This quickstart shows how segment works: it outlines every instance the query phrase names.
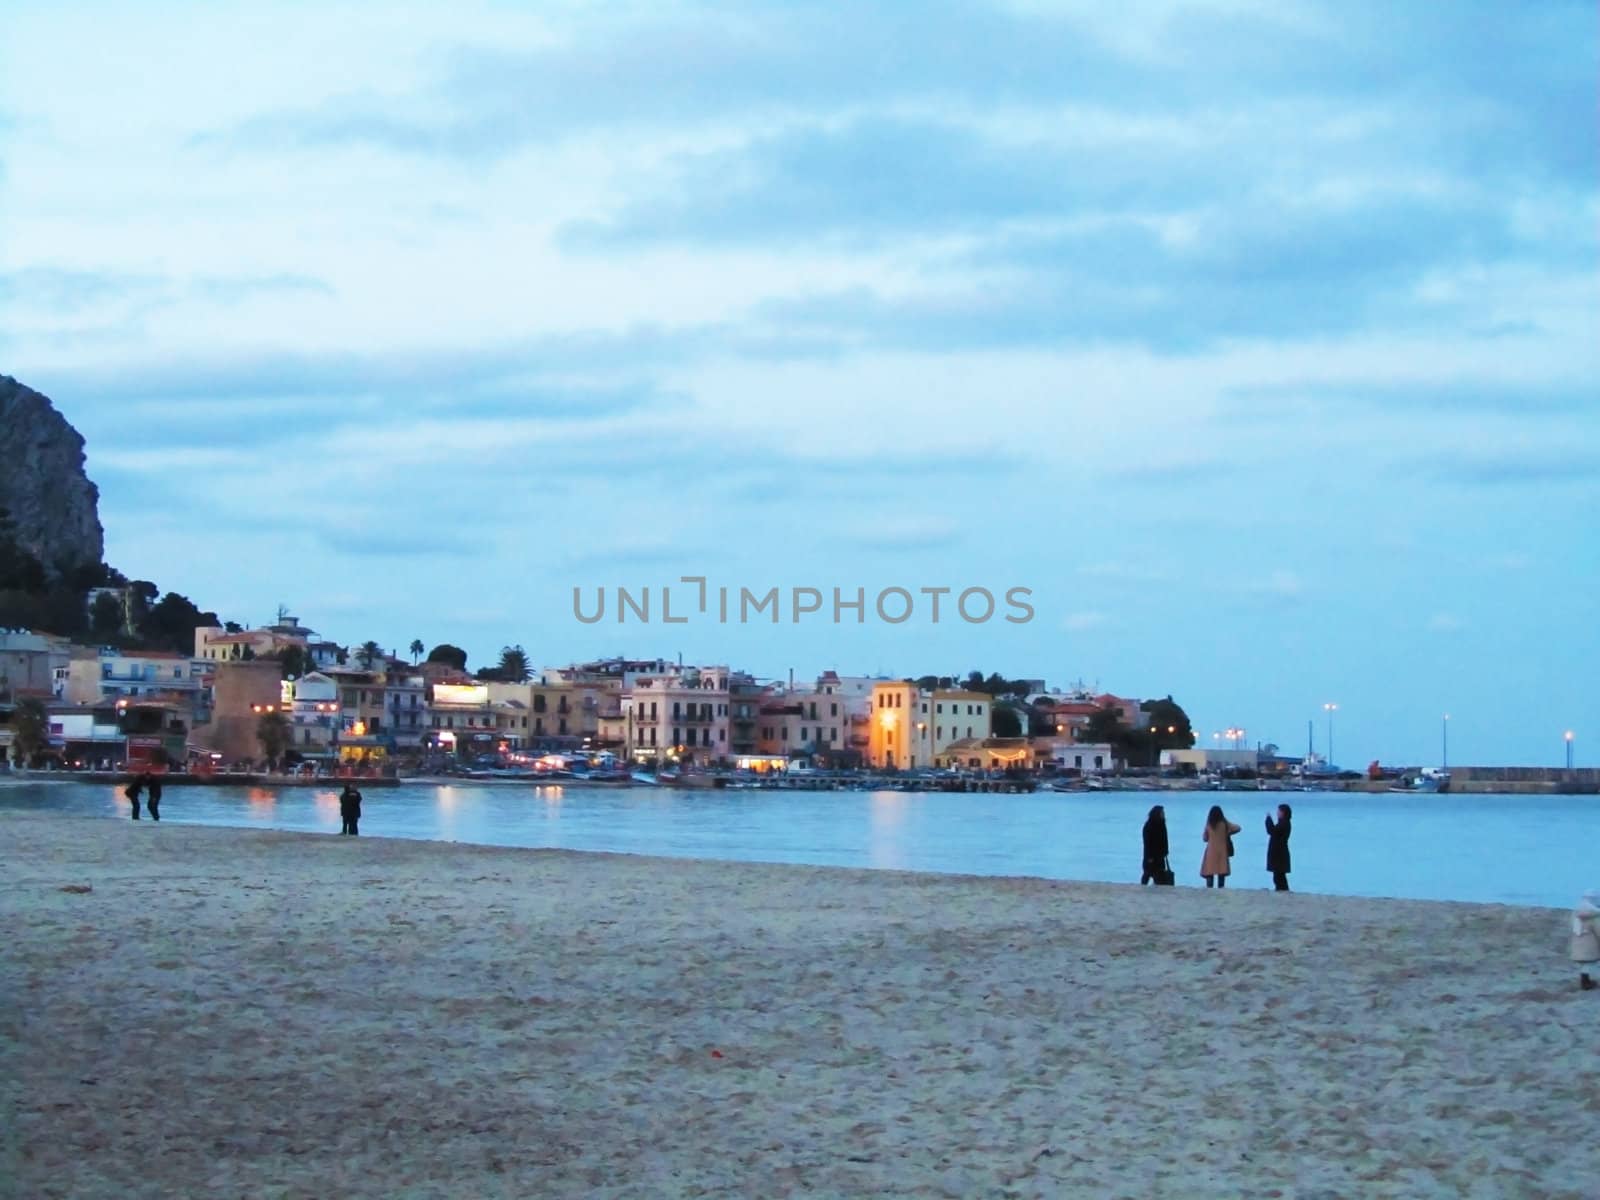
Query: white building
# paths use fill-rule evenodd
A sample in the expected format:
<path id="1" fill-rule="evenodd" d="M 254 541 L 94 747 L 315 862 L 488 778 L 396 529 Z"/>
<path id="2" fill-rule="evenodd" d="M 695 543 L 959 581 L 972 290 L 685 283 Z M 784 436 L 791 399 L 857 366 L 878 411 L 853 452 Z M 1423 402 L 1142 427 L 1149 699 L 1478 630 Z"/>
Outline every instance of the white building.
<path id="1" fill-rule="evenodd" d="M 622 693 L 621 702 L 625 738 L 630 756 L 637 760 L 656 758 L 679 762 L 706 764 L 730 757 L 730 672 L 727 666 L 672 667 L 660 674 L 639 674 Z"/>

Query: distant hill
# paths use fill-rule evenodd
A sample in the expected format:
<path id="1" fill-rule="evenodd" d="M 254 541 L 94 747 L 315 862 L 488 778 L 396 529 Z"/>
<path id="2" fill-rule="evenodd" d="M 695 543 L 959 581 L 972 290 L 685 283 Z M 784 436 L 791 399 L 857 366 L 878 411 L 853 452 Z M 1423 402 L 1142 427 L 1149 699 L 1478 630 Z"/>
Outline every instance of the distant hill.
<path id="1" fill-rule="evenodd" d="M 89 568 L 99 568 L 103 558 L 103 531 L 98 515 L 98 490 L 85 473 L 84 439 L 54 407 L 48 398 L 8 376 L 0 375 L 0 528 L 0 537 L 9 537 L 16 550 L 36 561 L 48 585 L 82 577 Z"/>

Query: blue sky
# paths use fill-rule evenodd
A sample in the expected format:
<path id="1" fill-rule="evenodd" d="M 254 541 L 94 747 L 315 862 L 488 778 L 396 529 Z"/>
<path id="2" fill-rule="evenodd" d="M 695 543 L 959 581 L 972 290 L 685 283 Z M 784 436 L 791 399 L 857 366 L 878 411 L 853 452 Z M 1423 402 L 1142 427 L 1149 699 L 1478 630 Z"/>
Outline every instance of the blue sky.
<path id="1" fill-rule="evenodd" d="M 998 670 L 1182 701 L 1204 737 L 1231 724 L 1297 751 L 1331 700 L 1340 761 L 1436 762 L 1445 711 L 1453 762 L 1558 762 L 1570 727 L 1582 761 L 1600 754 L 1595 598 L 1600 585 L 1598 21 L 1592 4 L 1162 3 L 1125 4 L 709 5 L 9 5 L 0 50 L 0 369 L 46 392 L 86 436 L 112 562 L 243 621 L 264 621 L 280 601 L 341 641 L 459 641 L 478 663 L 517 641 L 540 663 L 617 652 L 736 662 L 760 674 Z M 572 587 L 660 587 L 687 573 L 735 586 L 1033 588 L 1031 624 L 582 625 L 571 616 Z"/>

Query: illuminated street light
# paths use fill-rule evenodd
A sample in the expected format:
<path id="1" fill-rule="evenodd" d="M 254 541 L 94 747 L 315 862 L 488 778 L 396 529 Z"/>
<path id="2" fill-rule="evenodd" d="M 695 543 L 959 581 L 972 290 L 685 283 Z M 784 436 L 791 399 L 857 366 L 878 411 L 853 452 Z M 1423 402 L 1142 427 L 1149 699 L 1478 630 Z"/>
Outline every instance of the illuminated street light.
<path id="1" fill-rule="evenodd" d="M 1327 714 L 1328 733 L 1327 738 L 1327 766 L 1331 769 L 1334 764 L 1333 735 L 1333 715 L 1339 706 L 1335 703 L 1329 702 L 1323 705 L 1324 710 Z"/>
<path id="2" fill-rule="evenodd" d="M 1566 752 L 1566 767 L 1569 771 L 1573 769 L 1573 752 L 1574 732 L 1570 730 L 1565 732 L 1564 736 Z"/>

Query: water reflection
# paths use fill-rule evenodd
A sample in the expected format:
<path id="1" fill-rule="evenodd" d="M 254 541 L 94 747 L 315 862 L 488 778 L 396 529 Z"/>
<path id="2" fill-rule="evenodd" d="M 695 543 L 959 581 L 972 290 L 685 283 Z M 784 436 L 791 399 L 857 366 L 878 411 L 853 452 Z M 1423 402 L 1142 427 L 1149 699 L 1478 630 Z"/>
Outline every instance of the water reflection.
<path id="1" fill-rule="evenodd" d="M 251 787 L 245 792 L 251 818 L 263 822 L 271 822 L 276 809 L 277 795 L 275 791 L 260 787 Z"/>
<path id="2" fill-rule="evenodd" d="M 435 804 L 440 838 L 447 841 L 459 841 L 459 814 L 464 801 L 463 789 L 449 785 L 437 787 Z"/>
<path id="3" fill-rule="evenodd" d="M 871 866 L 883 869 L 905 869 L 907 861 L 903 833 L 910 796 L 900 792 L 873 792 L 870 798 L 870 824 L 869 857 Z"/>

